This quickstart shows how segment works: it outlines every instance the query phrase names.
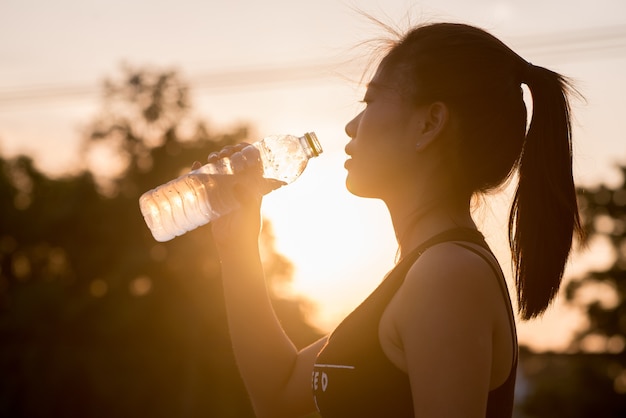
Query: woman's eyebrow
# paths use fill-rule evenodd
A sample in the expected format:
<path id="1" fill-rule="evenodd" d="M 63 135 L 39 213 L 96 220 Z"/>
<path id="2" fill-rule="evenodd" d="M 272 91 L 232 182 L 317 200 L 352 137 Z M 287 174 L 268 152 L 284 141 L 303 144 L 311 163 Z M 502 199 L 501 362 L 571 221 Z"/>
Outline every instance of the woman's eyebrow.
<path id="1" fill-rule="evenodd" d="M 374 81 L 370 81 L 366 86 L 368 90 L 389 91 L 393 91 L 395 90 L 392 86 L 382 83 Z"/>

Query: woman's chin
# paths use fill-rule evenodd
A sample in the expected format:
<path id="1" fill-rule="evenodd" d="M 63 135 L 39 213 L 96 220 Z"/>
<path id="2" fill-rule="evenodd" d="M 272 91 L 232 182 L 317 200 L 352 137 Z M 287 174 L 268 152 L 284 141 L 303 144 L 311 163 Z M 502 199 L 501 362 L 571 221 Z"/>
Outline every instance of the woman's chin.
<path id="1" fill-rule="evenodd" d="M 369 187 L 364 187 L 350 180 L 349 176 L 346 180 L 346 189 L 353 195 L 358 197 L 367 198 L 373 198 L 378 197 L 373 195 Z"/>

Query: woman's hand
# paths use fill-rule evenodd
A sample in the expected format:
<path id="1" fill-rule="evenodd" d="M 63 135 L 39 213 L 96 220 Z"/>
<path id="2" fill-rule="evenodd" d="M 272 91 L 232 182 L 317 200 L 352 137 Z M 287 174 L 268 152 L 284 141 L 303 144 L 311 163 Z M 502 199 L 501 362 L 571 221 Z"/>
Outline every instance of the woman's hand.
<path id="1" fill-rule="evenodd" d="M 262 196 L 277 188 L 281 187 L 285 183 L 274 180 L 262 178 L 262 167 L 258 158 L 258 151 L 251 147 L 243 151 L 249 144 L 242 143 L 232 146 L 228 146 L 217 152 L 211 153 L 207 159 L 208 163 L 216 163 L 223 158 L 230 158 L 233 168 L 235 181 L 231 191 L 239 203 L 239 207 L 211 222 L 213 234 L 220 255 L 226 255 L 233 251 L 241 250 L 250 245 L 257 246 L 258 238 L 262 224 L 260 208 L 261 208 Z M 197 169 L 201 167 L 201 163 L 195 162 L 191 169 Z"/>

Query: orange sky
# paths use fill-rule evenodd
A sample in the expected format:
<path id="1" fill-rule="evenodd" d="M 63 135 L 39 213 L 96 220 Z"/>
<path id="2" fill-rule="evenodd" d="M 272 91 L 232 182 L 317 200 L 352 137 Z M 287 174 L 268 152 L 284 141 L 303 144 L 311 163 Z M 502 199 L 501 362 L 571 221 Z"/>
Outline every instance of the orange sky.
<path id="1" fill-rule="evenodd" d="M 351 66 L 338 66 L 352 46 L 379 33 L 351 9 L 351 4 L 386 20 L 405 24 L 407 11 L 414 21 L 455 20 L 483 26 L 508 43 L 529 60 L 573 77 L 588 101 L 575 103 L 575 170 L 581 184 L 618 181 L 611 164 L 626 161 L 621 113 L 626 110 L 626 5 L 623 0 L 584 2 L 529 0 L 524 2 L 475 0 L 399 1 L 320 0 L 313 2 L 285 0 L 215 2 L 124 0 L 93 1 L 67 0 L 5 0 L 0 3 L 0 147 L 3 155 L 27 152 L 36 156 L 41 168 L 56 173 L 79 163 L 76 151 L 81 129 L 98 110 L 98 85 L 104 76 L 116 76 L 120 63 L 177 68 L 191 81 L 195 110 L 215 126 L 227 127 L 239 121 L 248 121 L 262 134 L 316 132 L 326 150 L 295 184 L 271 194 L 264 203 L 265 214 L 273 220 L 279 249 L 296 263 L 295 290 L 305 293 L 319 305 L 318 323 L 329 328 L 371 291 L 393 263 L 396 249 L 389 221 L 380 203 L 350 197 L 344 187 L 344 125 L 357 111 L 362 90 L 343 76 L 360 77 Z M 520 338 L 540 348 L 561 348 L 577 314 L 558 308 L 542 320 L 520 328 Z M 233 70 L 246 72 L 226 88 L 204 81 L 208 76 Z M 283 68 L 287 83 L 258 84 L 260 69 Z M 499 249 L 505 269 L 508 265 L 503 244 L 506 232 L 502 219 L 495 218 L 492 239 Z M 329 69 L 322 74 L 297 76 L 308 65 Z M 585 264 L 603 262 L 604 252 Z"/>

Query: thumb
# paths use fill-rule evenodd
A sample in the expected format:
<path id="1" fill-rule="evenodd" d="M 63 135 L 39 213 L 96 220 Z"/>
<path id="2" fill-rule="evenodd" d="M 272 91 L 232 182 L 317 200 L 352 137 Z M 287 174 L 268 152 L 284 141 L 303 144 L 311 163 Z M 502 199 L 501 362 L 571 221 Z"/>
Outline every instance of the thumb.
<path id="1" fill-rule="evenodd" d="M 274 179 L 262 179 L 259 186 L 259 192 L 263 195 L 265 195 L 287 184 L 286 182 Z"/>
<path id="2" fill-rule="evenodd" d="M 259 202 L 263 196 L 287 184 L 285 182 L 273 179 L 263 179 L 251 188 L 250 185 L 243 183 L 236 183 L 233 187 L 233 193 L 236 198 L 241 204 L 245 205 Z"/>

